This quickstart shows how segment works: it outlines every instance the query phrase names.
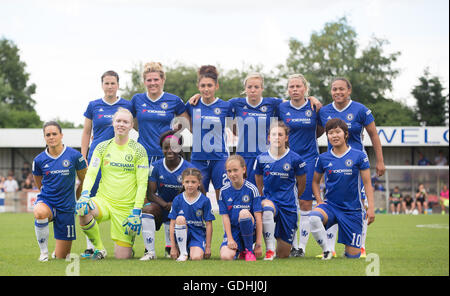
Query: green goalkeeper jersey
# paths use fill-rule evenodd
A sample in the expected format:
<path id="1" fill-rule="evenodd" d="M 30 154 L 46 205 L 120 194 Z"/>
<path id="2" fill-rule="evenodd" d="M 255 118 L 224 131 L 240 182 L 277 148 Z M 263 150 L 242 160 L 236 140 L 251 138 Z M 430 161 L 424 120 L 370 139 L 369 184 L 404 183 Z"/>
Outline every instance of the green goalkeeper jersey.
<path id="1" fill-rule="evenodd" d="M 114 138 L 98 144 L 95 149 L 83 184 L 83 190 L 91 190 L 94 184 L 99 169 L 101 169 L 101 178 L 98 191 L 97 196 L 102 198 L 115 208 L 119 209 L 142 208 L 146 194 L 149 171 L 148 157 L 145 148 L 139 143 L 130 138 L 125 145 L 120 145 L 116 144 Z"/>

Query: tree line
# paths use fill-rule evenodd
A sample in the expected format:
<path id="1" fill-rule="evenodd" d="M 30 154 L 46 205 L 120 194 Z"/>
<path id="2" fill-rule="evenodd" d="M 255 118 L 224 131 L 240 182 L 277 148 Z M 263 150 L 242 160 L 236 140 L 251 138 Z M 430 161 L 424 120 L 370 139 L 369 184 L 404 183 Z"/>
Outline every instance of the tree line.
<path id="1" fill-rule="evenodd" d="M 392 81 L 400 75 L 400 70 L 393 67 L 402 52 L 384 53 L 384 47 L 389 41 L 373 37 L 365 48 L 360 48 L 355 29 L 349 25 L 345 17 L 333 22 L 326 23 L 321 31 L 312 33 L 307 44 L 295 38 L 289 40 L 289 54 L 284 64 L 277 66 L 267 72 L 262 65 L 243 65 L 241 69 L 225 70 L 218 66 L 220 73 L 218 96 L 225 100 L 240 96 L 244 90 L 243 81 L 249 72 L 260 72 L 265 76 L 263 96 L 286 97 L 287 77 L 292 73 L 302 73 L 310 83 L 310 93 L 326 104 L 331 103 L 330 84 L 333 77 L 347 77 L 353 84 L 352 98 L 365 105 L 372 110 L 378 126 L 415 126 L 419 125 L 436 126 L 445 125 L 448 119 L 448 93 L 444 94 L 444 89 L 439 77 L 432 75 L 427 68 L 410 92 L 416 100 L 416 106 L 411 108 L 390 96 L 393 90 Z M 37 86 L 33 83 L 29 83 L 29 75 L 25 70 L 26 64 L 20 60 L 19 50 L 13 41 L 2 38 L 0 42 L 0 128 L 27 128 L 42 127 L 42 122 L 34 108 L 36 101 L 32 98 Z M 178 95 L 186 101 L 197 92 L 197 75 L 198 65 L 187 65 L 183 63 L 176 63 L 172 65 L 164 65 L 167 79 L 163 90 Z M 131 82 L 121 89 L 122 98 L 129 99 L 136 93 L 146 91 L 142 80 L 143 62 L 134 66 L 126 72 Z M 65 128 L 75 127 L 73 123 L 55 118 Z"/>

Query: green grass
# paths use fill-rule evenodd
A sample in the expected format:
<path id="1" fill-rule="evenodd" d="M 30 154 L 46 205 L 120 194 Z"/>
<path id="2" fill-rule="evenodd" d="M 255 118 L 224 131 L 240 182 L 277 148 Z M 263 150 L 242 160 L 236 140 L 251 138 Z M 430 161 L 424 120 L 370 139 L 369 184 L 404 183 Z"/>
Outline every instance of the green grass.
<path id="1" fill-rule="evenodd" d="M 306 258 L 276 259 L 272 262 L 266 262 L 260 259 L 256 262 L 235 261 L 231 262 L 220 261 L 219 250 L 223 234 L 220 216 L 216 216 L 213 235 L 212 258 L 198 262 L 189 261 L 183 263 L 164 258 L 164 234 L 162 230 L 157 232 L 156 243 L 158 260 L 143 262 L 138 260 L 143 254 L 144 249 L 142 237 L 137 238 L 135 246 L 136 257 L 131 260 L 116 260 L 113 256 L 113 243 L 109 237 L 109 221 L 100 225 L 103 240 L 109 254 L 104 261 L 80 260 L 80 275 L 85 276 L 92 275 L 175 276 L 238 276 L 242 275 L 261 276 L 298 276 L 302 275 L 315 276 L 364 276 L 370 263 L 364 259 L 352 260 L 344 259 L 342 255 L 344 246 L 337 243 L 336 250 L 339 257 L 328 261 L 319 260 L 314 256 L 322 252 L 311 236 L 306 249 Z M 433 215 L 410 216 L 402 215 L 381 215 L 376 216 L 376 222 L 369 226 L 367 241 L 367 252 L 377 254 L 380 263 L 379 268 L 380 276 L 449 276 L 449 215 Z M 30 214 L 1 213 L 0 218 L 0 276 L 64 276 L 69 263 L 64 260 L 52 260 L 44 263 L 38 262 L 39 251 L 34 232 L 34 217 Z M 77 227 L 77 239 L 73 244 L 72 253 L 80 254 L 85 249 L 85 238 L 81 230 Z M 53 231 L 51 226 L 50 252 L 54 249 Z M 416 227 L 421 224 L 428 227 Z"/>

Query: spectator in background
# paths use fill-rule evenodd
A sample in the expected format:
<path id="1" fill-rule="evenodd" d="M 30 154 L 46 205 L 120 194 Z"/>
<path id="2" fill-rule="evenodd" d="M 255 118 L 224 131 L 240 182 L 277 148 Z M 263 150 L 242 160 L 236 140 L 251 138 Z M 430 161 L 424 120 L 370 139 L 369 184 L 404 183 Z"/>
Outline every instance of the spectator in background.
<path id="1" fill-rule="evenodd" d="M 425 215 L 427 213 L 426 210 L 428 207 L 428 195 L 426 190 L 423 184 L 421 183 L 418 188 L 415 197 L 415 203 L 417 207 L 419 214 L 422 213 L 422 209 Z"/>
<path id="2" fill-rule="evenodd" d="M 446 208 L 450 207 L 449 206 L 449 190 L 447 185 L 443 185 L 443 186 L 442 190 L 440 194 L 440 198 L 441 210 L 442 208 L 441 214 L 443 214 L 443 216 L 446 212 Z"/>
<path id="3" fill-rule="evenodd" d="M 19 181 L 25 181 L 29 176 L 32 172 L 31 171 L 31 166 L 29 162 L 27 161 L 26 160 L 23 164 L 23 167 L 21 169 L 21 180 Z"/>
<path id="4" fill-rule="evenodd" d="M 396 186 L 392 192 L 390 194 L 389 199 L 390 209 L 392 214 L 397 215 L 399 214 L 401 208 L 402 202 L 402 194 L 400 191 L 398 186 Z"/>
<path id="5" fill-rule="evenodd" d="M 15 180 L 14 175 L 10 174 L 9 174 L 5 182 L 4 183 L 4 191 L 7 193 L 13 193 L 18 191 L 19 190 L 19 186 L 17 181 Z"/>
<path id="6" fill-rule="evenodd" d="M 434 164 L 439 166 L 443 166 L 447 165 L 447 159 L 444 155 L 444 153 L 441 149 L 440 151 L 439 149 L 438 154 L 434 159 Z"/>
<path id="7" fill-rule="evenodd" d="M 422 152 L 419 151 L 418 153 L 419 155 L 418 165 L 424 166 L 431 165 L 431 162 L 424 156 Z"/>
<path id="8" fill-rule="evenodd" d="M 33 189 L 33 183 L 30 178 L 26 178 L 22 184 L 21 189 L 22 191 L 27 192 L 32 191 Z"/>
<path id="9" fill-rule="evenodd" d="M 0 175 L 0 192 L 4 192 L 4 183 L 6 179 L 6 178 Z"/>
<path id="10" fill-rule="evenodd" d="M 415 208 L 415 203 L 413 199 L 410 195 L 406 195 L 403 199 L 402 201 L 402 205 L 404 213 L 407 214 L 411 214 L 412 212 Z"/>

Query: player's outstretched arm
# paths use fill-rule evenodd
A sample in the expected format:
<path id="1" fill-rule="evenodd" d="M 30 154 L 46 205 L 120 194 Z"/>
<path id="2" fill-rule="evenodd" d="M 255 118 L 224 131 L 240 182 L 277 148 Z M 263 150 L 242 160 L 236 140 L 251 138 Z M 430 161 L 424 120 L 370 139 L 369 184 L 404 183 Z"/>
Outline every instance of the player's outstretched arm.
<path id="1" fill-rule="evenodd" d="M 77 188 L 76 192 L 76 196 L 77 200 L 80 198 L 84 181 L 87 170 L 87 168 L 82 169 L 77 171 L 77 176 L 80 182 Z"/>
<path id="2" fill-rule="evenodd" d="M 197 104 L 200 99 L 201 95 L 200 94 L 196 94 L 194 95 L 188 100 L 189 104 L 193 106 L 197 105 Z"/>
<path id="3" fill-rule="evenodd" d="M 212 236 L 213 230 L 212 221 L 206 221 L 206 241 L 204 257 L 205 259 L 209 259 L 211 256 L 211 246 Z"/>
<path id="4" fill-rule="evenodd" d="M 237 243 L 234 241 L 231 230 L 231 225 L 230 221 L 229 216 L 228 214 L 224 214 L 220 216 L 222 216 L 222 219 L 224 230 L 227 236 L 227 245 L 229 249 L 236 250 L 237 248 Z"/>
<path id="5" fill-rule="evenodd" d="M 262 255 L 262 228 L 263 230 L 262 223 L 262 212 L 255 212 L 254 214 L 256 226 L 256 237 L 254 251 L 256 257 L 261 257 Z"/>
<path id="6" fill-rule="evenodd" d="M 369 135 L 370 138 L 373 146 L 376 158 L 376 172 L 378 176 L 380 176 L 384 175 L 385 171 L 385 167 L 383 155 L 381 142 L 378 133 L 376 129 L 375 122 L 371 122 L 371 123 L 364 127 Z"/>
<path id="7" fill-rule="evenodd" d="M 296 198 L 300 198 L 302 195 L 306 187 L 306 174 L 302 174 L 304 175 L 296 176 L 297 183 L 298 197 Z"/>
<path id="8" fill-rule="evenodd" d="M 370 169 L 364 169 L 366 170 L 361 170 L 360 173 L 364 186 L 364 188 L 368 204 L 367 214 L 368 224 L 369 225 L 374 222 L 375 218 L 374 203 L 373 189 L 371 181 Z"/>
<path id="9" fill-rule="evenodd" d="M 137 188 L 134 207 L 136 209 L 142 209 L 146 196 L 148 184 L 149 169 L 147 152 L 143 146 L 139 144 L 137 149 L 135 166 L 136 168 L 136 182 Z"/>
<path id="10" fill-rule="evenodd" d="M 263 176 L 261 175 L 255 174 L 255 182 L 259 193 L 262 198 L 263 195 Z"/>
<path id="11" fill-rule="evenodd" d="M 319 172 L 314 172 L 314 174 L 312 184 L 312 190 L 317 202 L 317 204 L 319 204 L 323 203 L 320 192 L 320 183 L 323 174 L 317 173 Z"/>
<path id="12" fill-rule="evenodd" d="M 176 243 L 175 236 L 175 221 L 176 220 L 172 219 L 170 221 L 169 231 L 170 235 L 171 248 L 170 255 L 172 259 L 177 259 L 179 255 L 179 254 Z"/>

